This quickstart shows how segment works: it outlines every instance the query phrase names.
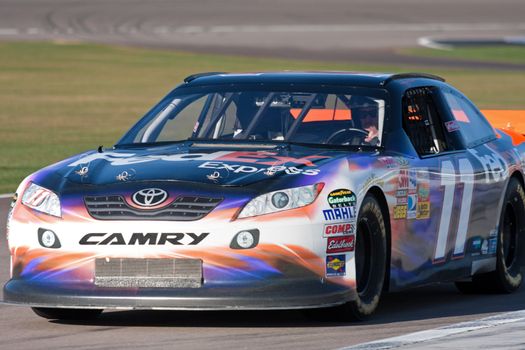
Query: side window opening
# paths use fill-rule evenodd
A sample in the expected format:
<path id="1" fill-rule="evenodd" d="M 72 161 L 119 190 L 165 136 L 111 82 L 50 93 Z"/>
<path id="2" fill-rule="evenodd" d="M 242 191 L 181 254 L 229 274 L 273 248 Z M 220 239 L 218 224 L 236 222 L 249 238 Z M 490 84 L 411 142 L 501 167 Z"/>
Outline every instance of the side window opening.
<path id="1" fill-rule="evenodd" d="M 403 127 L 419 155 L 421 156 L 432 155 L 451 150 L 443 129 L 443 123 L 432 97 L 433 90 L 430 88 L 425 87 L 408 90 L 403 98 Z"/>
<path id="2" fill-rule="evenodd" d="M 474 147 L 478 145 L 494 139 L 495 135 L 494 129 L 492 127 L 478 109 L 465 97 L 460 94 L 453 91 L 443 91 L 443 95 L 450 112 L 458 127 L 462 137 L 467 147 Z"/>

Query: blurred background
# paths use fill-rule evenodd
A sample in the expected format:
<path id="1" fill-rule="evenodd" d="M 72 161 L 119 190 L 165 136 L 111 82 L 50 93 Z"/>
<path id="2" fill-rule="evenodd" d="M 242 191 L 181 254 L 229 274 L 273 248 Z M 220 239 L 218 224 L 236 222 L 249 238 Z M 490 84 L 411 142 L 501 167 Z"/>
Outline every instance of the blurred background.
<path id="1" fill-rule="evenodd" d="M 525 114 L 525 80 L 525 1 L 521 0 L 277 0 L 147 0 L 0 0 L 0 147 L 3 152 L 0 162 L 0 193 L 14 192 L 18 183 L 27 175 L 39 168 L 84 150 L 113 145 L 123 133 L 158 100 L 190 74 L 206 71 L 244 72 L 286 70 L 339 70 L 385 72 L 426 72 L 440 75 L 464 92 L 487 114 L 502 110 Z"/>

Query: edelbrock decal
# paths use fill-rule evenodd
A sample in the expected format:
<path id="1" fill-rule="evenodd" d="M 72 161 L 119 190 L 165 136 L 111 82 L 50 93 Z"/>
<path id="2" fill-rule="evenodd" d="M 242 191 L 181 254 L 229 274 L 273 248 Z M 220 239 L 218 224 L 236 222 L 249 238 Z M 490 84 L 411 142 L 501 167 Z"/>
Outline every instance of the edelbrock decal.
<path id="1" fill-rule="evenodd" d="M 123 233 L 88 233 L 81 238 L 79 242 L 80 245 L 165 245 L 169 244 L 174 245 L 197 245 L 207 237 L 210 233 L 134 233 L 129 236 L 129 240 Z"/>
<path id="2" fill-rule="evenodd" d="M 326 253 L 333 253 L 350 252 L 354 251 L 355 245 L 355 238 L 354 234 L 349 236 L 344 236 L 338 237 L 328 238 L 327 243 Z"/>

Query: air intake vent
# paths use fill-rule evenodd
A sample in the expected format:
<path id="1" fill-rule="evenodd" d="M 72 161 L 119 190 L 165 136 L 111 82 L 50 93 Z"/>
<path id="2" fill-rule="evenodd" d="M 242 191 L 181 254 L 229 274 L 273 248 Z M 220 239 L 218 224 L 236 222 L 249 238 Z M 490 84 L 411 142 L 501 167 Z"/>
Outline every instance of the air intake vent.
<path id="1" fill-rule="evenodd" d="M 114 195 L 116 196 L 88 196 L 84 197 L 86 207 L 90 215 L 96 219 L 103 220 L 158 220 L 181 221 L 192 221 L 201 219 L 214 209 L 222 200 L 222 198 L 199 197 L 193 196 L 180 196 L 167 206 L 159 209 L 145 210 L 134 208 L 128 205 L 122 196 Z"/>
<path id="2" fill-rule="evenodd" d="M 152 259 L 115 258 L 109 259 L 95 259 L 95 285 L 100 287 L 119 288 L 197 288 L 201 287 L 203 278 L 202 273 L 202 260 L 198 259 L 162 259 L 158 258 Z"/>

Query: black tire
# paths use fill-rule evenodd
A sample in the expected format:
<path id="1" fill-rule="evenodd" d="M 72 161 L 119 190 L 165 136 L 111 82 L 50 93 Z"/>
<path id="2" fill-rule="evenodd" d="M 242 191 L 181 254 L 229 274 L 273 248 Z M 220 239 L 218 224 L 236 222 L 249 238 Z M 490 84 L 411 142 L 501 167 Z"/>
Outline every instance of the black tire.
<path id="1" fill-rule="evenodd" d="M 382 210 L 380 205 L 373 195 L 367 195 L 363 201 L 357 220 L 357 225 L 355 255 L 357 290 L 357 298 L 339 307 L 340 319 L 347 320 L 365 320 L 377 309 L 381 296 L 384 284 L 387 265 L 387 243 L 386 228 Z"/>
<path id="2" fill-rule="evenodd" d="M 33 307 L 32 309 L 34 313 L 41 317 L 48 319 L 73 320 L 79 320 L 77 321 L 86 320 L 91 320 L 97 318 L 101 314 L 103 310 L 99 309 L 78 309 L 56 308 L 41 308 Z"/>
<path id="3" fill-rule="evenodd" d="M 525 226 L 525 194 L 522 184 L 515 178 L 511 178 L 508 184 L 500 216 L 497 248 L 496 265 L 496 270 L 492 272 L 473 276 L 472 281 L 466 282 L 456 282 L 456 287 L 462 292 L 467 294 L 482 293 L 511 293 L 517 290 L 521 286 L 523 279 L 521 269 L 525 236 L 524 234 Z"/>

